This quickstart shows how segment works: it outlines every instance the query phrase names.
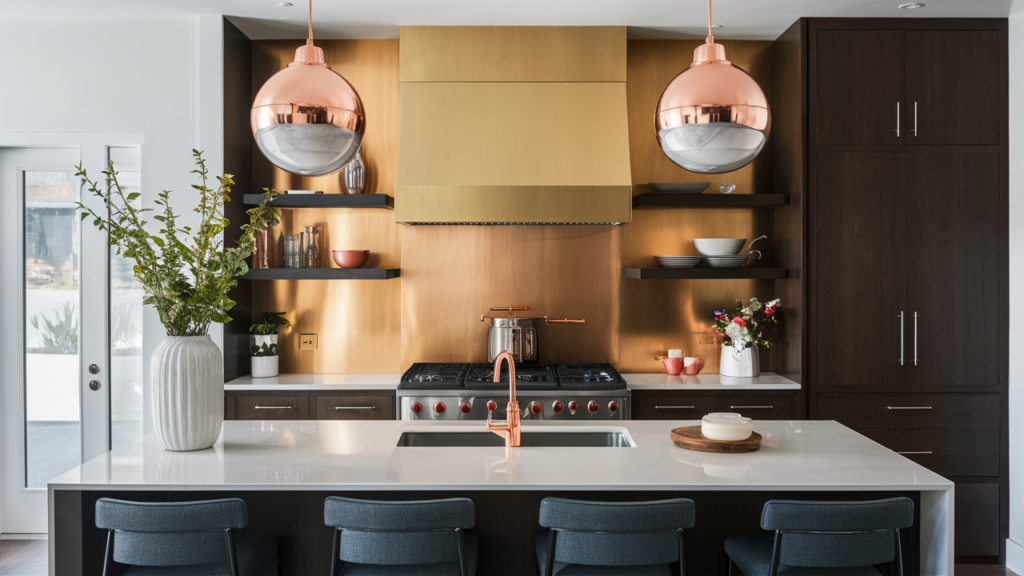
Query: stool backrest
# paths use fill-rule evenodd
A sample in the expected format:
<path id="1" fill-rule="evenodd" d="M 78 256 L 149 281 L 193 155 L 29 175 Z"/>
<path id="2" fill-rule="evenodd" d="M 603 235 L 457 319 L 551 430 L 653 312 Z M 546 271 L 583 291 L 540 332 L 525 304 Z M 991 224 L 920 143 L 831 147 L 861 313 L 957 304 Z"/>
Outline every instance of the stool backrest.
<path id="1" fill-rule="evenodd" d="M 773 500 L 766 503 L 763 509 L 761 524 L 763 529 L 776 531 L 775 552 L 773 556 L 773 565 L 831 568 L 885 564 L 899 559 L 899 539 L 898 530 L 912 526 L 914 519 L 914 502 L 908 498 L 893 498 L 882 500 L 859 502 L 820 502 Z"/>
<path id="2" fill-rule="evenodd" d="M 402 502 L 360 500 L 341 497 L 327 497 L 324 510 L 325 524 L 339 530 L 336 558 L 346 562 L 381 565 L 425 564 L 460 561 L 462 536 L 458 531 L 474 527 L 475 519 L 475 508 L 472 500 L 465 498 Z"/>
<path id="3" fill-rule="evenodd" d="M 549 544 L 549 565 L 554 561 L 585 565 L 618 566 L 667 564 L 679 561 L 681 549 L 681 530 L 694 527 L 695 505 L 691 499 L 676 499 L 648 502 L 597 502 L 552 498 L 544 498 L 540 507 L 540 525 L 552 529 L 553 552 Z"/>
<path id="4" fill-rule="evenodd" d="M 244 528 L 248 522 L 246 505 L 241 499 L 228 499 L 208 501 L 167 503 L 144 503 L 102 498 L 96 502 L 96 527 L 113 531 L 107 546 L 112 546 L 112 559 L 118 563 L 146 566 L 173 566 L 233 561 L 229 552 L 229 530 Z"/>

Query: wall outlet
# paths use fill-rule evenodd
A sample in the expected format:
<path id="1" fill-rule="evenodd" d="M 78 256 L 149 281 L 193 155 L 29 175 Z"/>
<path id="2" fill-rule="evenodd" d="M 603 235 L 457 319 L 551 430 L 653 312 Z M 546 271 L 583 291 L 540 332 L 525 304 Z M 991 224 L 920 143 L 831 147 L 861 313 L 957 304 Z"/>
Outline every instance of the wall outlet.
<path id="1" fill-rule="evenodd" d="M 318 334 L 301 334 L 299 342 L 299 350 L 316 350 L 318 347 Z"/>

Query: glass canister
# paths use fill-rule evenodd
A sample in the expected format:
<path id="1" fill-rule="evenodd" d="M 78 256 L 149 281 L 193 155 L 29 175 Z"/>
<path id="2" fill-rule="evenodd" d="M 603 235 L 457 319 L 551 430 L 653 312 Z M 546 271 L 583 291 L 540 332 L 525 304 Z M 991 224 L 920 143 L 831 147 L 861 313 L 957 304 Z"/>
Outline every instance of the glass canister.
<path id="1" fill-rule="evenodd" d="M 362 160 L 359 152 L 357 152 L 355 158 L 344 168 L 344 181 L 346 192 L 350 194 L 361 194 L 365 189 L 365 166 Z"/>
<path id="2" fill-rule="evenodd" d="M 319 268 L 319 252 L 316 237 L 319 233 L 316 227 L 310 226 L 306 226 L 303 235 L 302 255 L 303 259 L 302 267 L 307 268 Z"/>
<path id="3" fill-rule="evenodd" d="M 302 263 L 301 250 L 302 234 L 285 234 L 283 237 L 283 256 L 285 268 L 302 268 Z"/>

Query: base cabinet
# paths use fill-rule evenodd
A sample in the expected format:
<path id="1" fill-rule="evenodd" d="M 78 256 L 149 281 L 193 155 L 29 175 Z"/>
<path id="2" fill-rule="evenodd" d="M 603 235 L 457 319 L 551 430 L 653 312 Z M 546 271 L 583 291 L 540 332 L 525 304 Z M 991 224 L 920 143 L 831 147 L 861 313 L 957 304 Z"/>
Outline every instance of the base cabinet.
<path id="1" fill-rule="evenodd" d="M 999 519 L 1000 501 L 1000 485 L 996 482 L 982 483 L 956 480 L 955 490 L 954 519 L 955 524 L 954 537 L 954 553 L 959 556 L 996 556 L 1000 554 Z"/>
<path id="2" fill-rule="evenodd" d="M 705 415 L 712 412 L 737 412 L 758 420 L 788 420 L 798 418 L 796 410 L 796 391 L 746 392 L 723 393 L 714 391 L 651 391 L 633 390 L 631 400 L 631 418 L 635 420 L 699 420 Z"/>
<path id="3" fill-rule="evenodd" d="M 228 391 L 225 396 L 225 420 L 395 420 L 395 394 L 391 392 L 369 391 L 347 391 L 326 393 L 317 391 L 287 392 L 268 392 L 258 395 L 246 392 Z"/>

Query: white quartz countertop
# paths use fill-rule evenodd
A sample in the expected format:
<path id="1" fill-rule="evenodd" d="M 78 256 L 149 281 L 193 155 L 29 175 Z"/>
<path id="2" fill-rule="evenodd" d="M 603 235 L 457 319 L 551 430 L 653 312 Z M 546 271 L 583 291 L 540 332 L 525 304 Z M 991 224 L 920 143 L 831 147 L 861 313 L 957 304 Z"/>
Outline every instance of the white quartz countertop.
<path id="1" fill-rule="evenodd" d="M 230 381 L 225 384 L 225 391 L 271 391 L 322 390 L 326 391 L 335 390 L 395 390 L 400 381 L 401 374 L 280 374 L 279 376 L 266 378 L 254 378 L 250 376 L 241 377 Z"/>
<path id="2" fill-rule="evenodd" d="M 403 431 L 482 431 L 484 422 L 344 421 L 225 421 L 219 441 L 213 448 L 194 452 L 164 452 L 153 433 L 89 461 L 49 482 L 49 489 L 200 490 L 562 490 L 951 490 L 953 483 L 834 421 L 755 421 L 755 430 L 765 438 L 759 451 L 742 454 L 718 454 L 689 451 L 676 447 L 669 438 L 671 428 L 700 423 L 696 421 L 624 421 L 599 425 L 568 422 L 524 423 L 524 434 L 536 431 L 568 431 L 625 430 L 637 447 L 597 448 L 533 447 L 396 447 Z"/>
<path id="3" fill-rule="evenodd" d="M 763 373 L 757 378 L 740 378 L 711 373 L 692 376 L 671 376 L 665 373 L 622 373 L 623 378 L 627 381 L 627 387 L 632 390 L 662 390 L 666 391 L 707 390 L 725 391 L 742 390 L 799 390 L 802 386 L 798 383 L 774 373 Z"/>

